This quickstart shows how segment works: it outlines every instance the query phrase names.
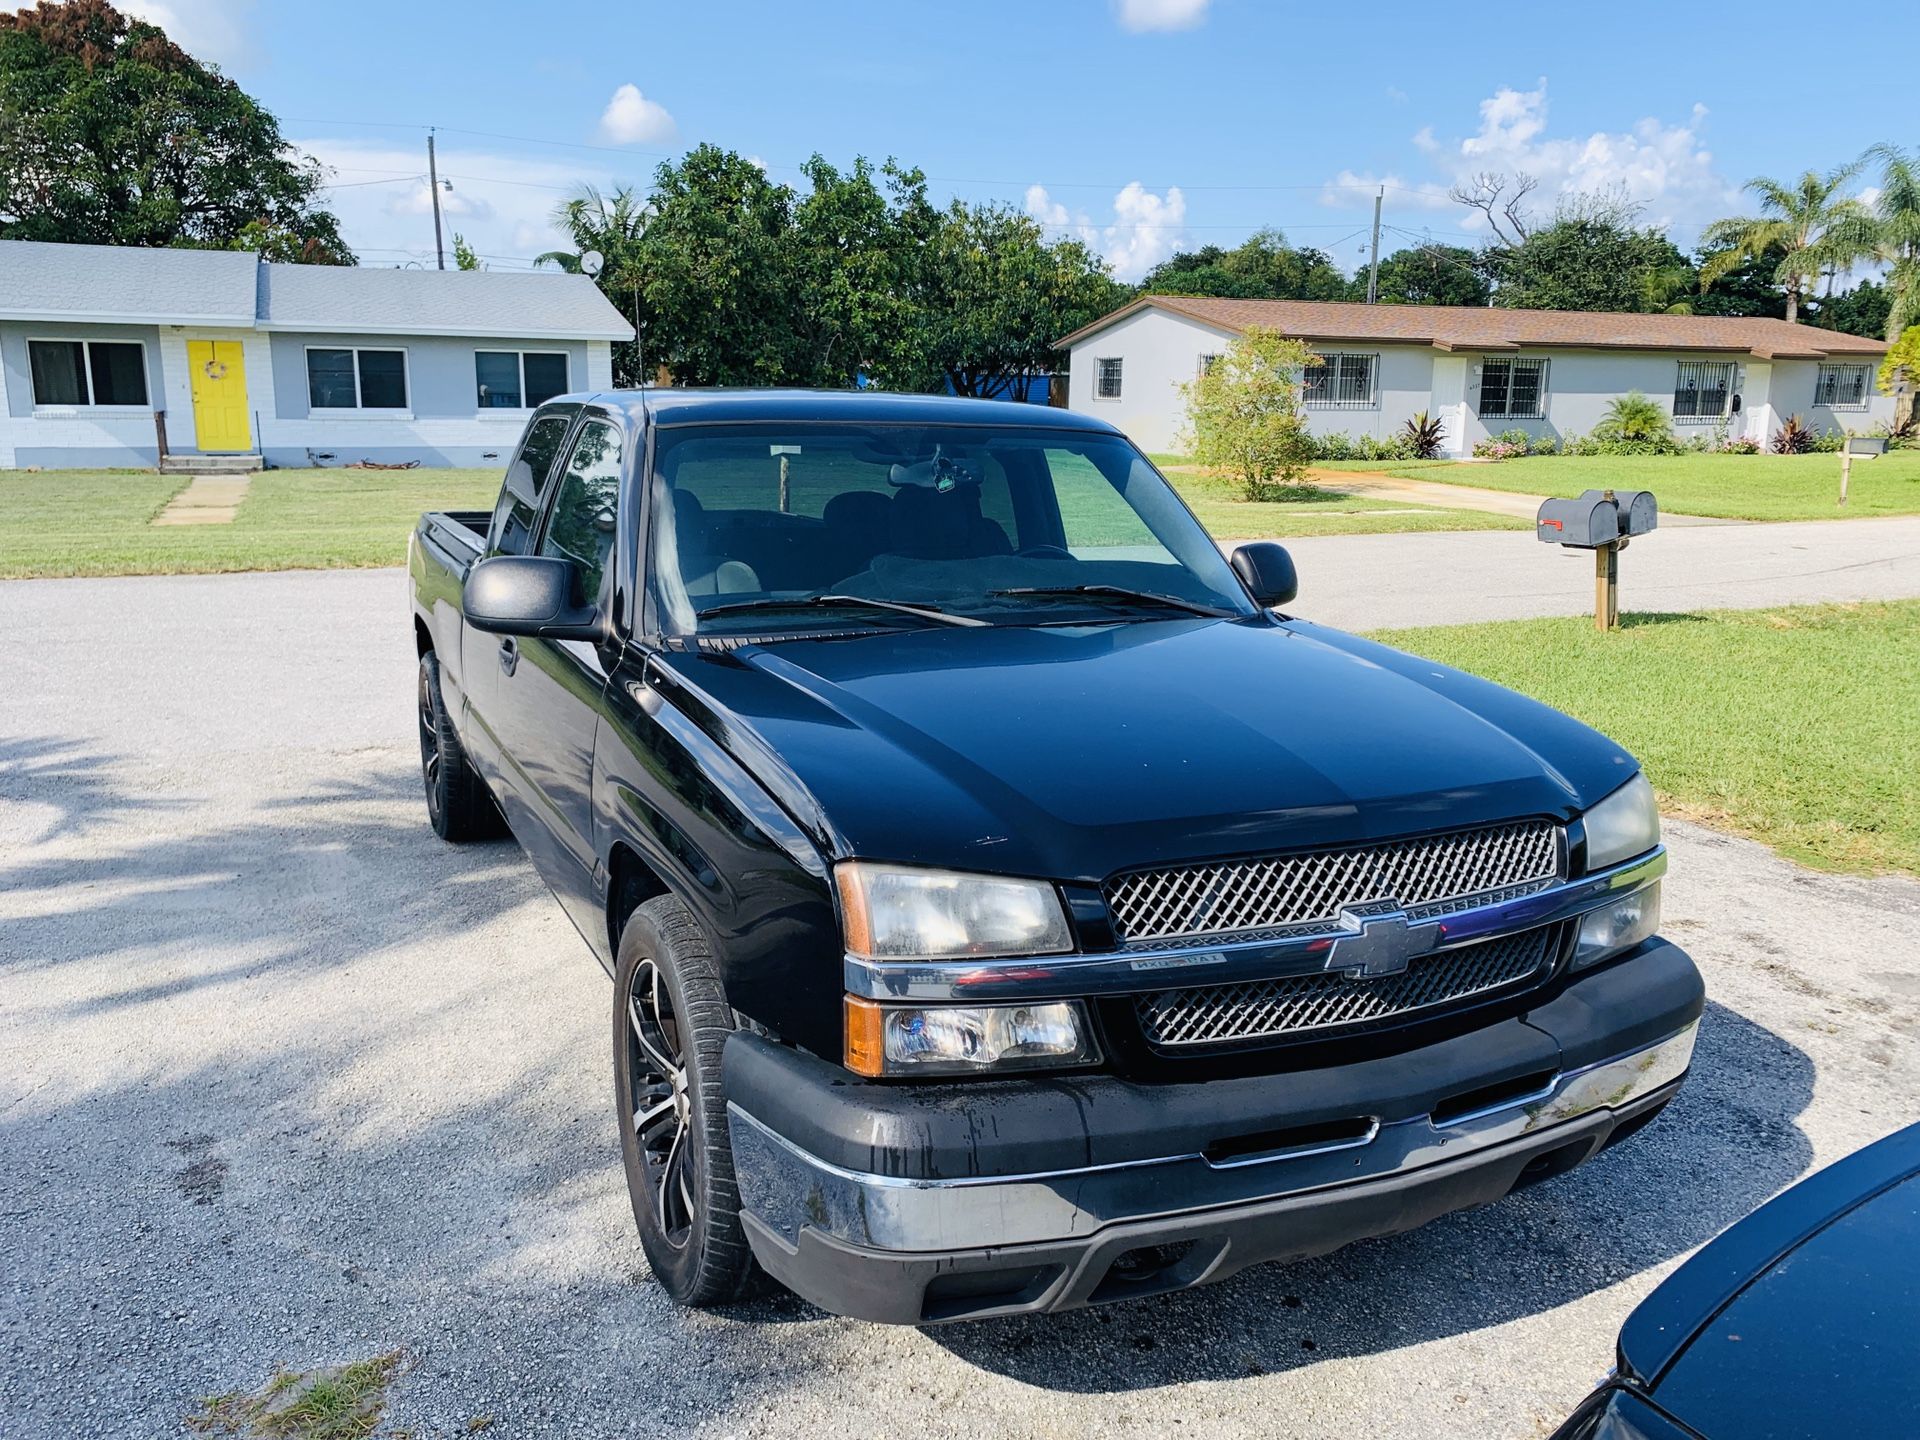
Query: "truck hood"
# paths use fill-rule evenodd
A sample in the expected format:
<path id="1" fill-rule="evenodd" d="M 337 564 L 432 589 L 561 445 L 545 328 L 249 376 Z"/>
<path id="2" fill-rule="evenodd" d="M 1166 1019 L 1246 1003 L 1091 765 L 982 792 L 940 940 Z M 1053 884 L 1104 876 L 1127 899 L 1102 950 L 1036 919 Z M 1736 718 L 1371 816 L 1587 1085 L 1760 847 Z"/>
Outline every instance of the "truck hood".
<path id="1" fill-rule="evenodd" d="M 1194 619 L 1063 627 L 944 628 L 753 646 L 729 654 L 671 653 L 654 661 L 659 686 L 765 784 L 832 855 L 1092 882 L 1132 866 L 1369 840 L 1535 815 L 1568 819 L 1628 779 L 1638 766 L 1622 748 L 1565 715 L 1467 674 L 1304 621 Z"/>

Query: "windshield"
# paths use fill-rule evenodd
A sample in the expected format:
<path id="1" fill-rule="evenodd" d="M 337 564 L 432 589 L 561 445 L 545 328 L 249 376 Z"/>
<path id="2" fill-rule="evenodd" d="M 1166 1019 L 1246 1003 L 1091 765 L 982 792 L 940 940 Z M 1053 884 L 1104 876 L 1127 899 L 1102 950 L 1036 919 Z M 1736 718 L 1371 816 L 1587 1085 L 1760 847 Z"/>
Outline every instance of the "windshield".
<path id="1" fill-rule="evenodd" d="M 1135 447 L 1120 437 L 1034 427 L 743 424 L 669 427 L 656 432 L 651 581 L 665 631 L 675 634 L 730 634 L 931 626 L 963 617 L 995 624 L 1047 624 L 1190 618 L 1195 614 L 1251 615 L 1257 612 L 1209 537 Z"/>

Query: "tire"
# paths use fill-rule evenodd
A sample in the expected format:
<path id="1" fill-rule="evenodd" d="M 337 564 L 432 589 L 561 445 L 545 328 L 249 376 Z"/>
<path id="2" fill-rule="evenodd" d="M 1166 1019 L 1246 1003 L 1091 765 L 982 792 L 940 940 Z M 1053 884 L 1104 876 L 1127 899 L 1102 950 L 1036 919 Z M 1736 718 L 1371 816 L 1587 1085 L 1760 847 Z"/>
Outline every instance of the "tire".
<path id="1" fill-rule="evenodd" d="M 502 832 L 503 822 L 483 782 L 473 769 L 457 737 L 443 701 L 437 655 L 431 650 L 420 656 L 417 712 L 423 779 L 430 825 L 441 838 L 453 844 L 494 837 Z"/>
<path id="2" fill-rule="evenodd" d="M 719 1305 L 742 1295 L 754 1266 L 742 1226 L 728 1132 L 720 1052 L 733 1023 L 705 936 L 680 901 L 665 895 L 642 904 L 627 921 L 620 940 L 612 1007 L 616 1105 L 627 1184 L 642 1246 L 657 1280 L 677 1304 L 698 1308 Z"/>

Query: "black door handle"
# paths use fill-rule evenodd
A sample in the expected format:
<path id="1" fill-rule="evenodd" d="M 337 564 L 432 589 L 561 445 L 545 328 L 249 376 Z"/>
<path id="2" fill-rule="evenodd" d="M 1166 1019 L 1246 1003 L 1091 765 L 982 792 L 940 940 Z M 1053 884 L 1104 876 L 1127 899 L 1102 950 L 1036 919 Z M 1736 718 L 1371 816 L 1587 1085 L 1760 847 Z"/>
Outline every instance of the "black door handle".
<path id="1" fill-rule="evenodd" d="M 508 636 L 501 641 L 498 654 L 500 668 L 505 675 L 510 676 L 514 673 L 519 656 L 517 642 L 514 637 Z"/>

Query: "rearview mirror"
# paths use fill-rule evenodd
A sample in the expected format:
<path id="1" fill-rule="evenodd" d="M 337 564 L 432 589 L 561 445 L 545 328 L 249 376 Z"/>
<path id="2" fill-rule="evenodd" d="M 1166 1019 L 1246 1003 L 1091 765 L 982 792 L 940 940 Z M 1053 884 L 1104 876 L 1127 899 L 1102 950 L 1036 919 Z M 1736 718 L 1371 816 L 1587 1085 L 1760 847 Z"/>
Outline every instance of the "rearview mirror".
<path id="1" fill-rule="evenodd" d="M 462 613 L 469 626 L 491 633 L 563 640 L 599 641 L 607 635 L 605 622 L 596 606 L 580 603 L 578 567 L 569 560 L 534 556 L 497 556 L 478 561 L 468 573 L 463 592 Z"/>
<path id="2" fill-rule="evenodd" d="M 1297 595 L 1298 585 L 1295 565 L 1288 551 L 1275 542 L 1255 542 L 1238 547 L 1230 557 L 1230 566 L 1262 608 L 1271 608 L 1291 602 Z"/>

